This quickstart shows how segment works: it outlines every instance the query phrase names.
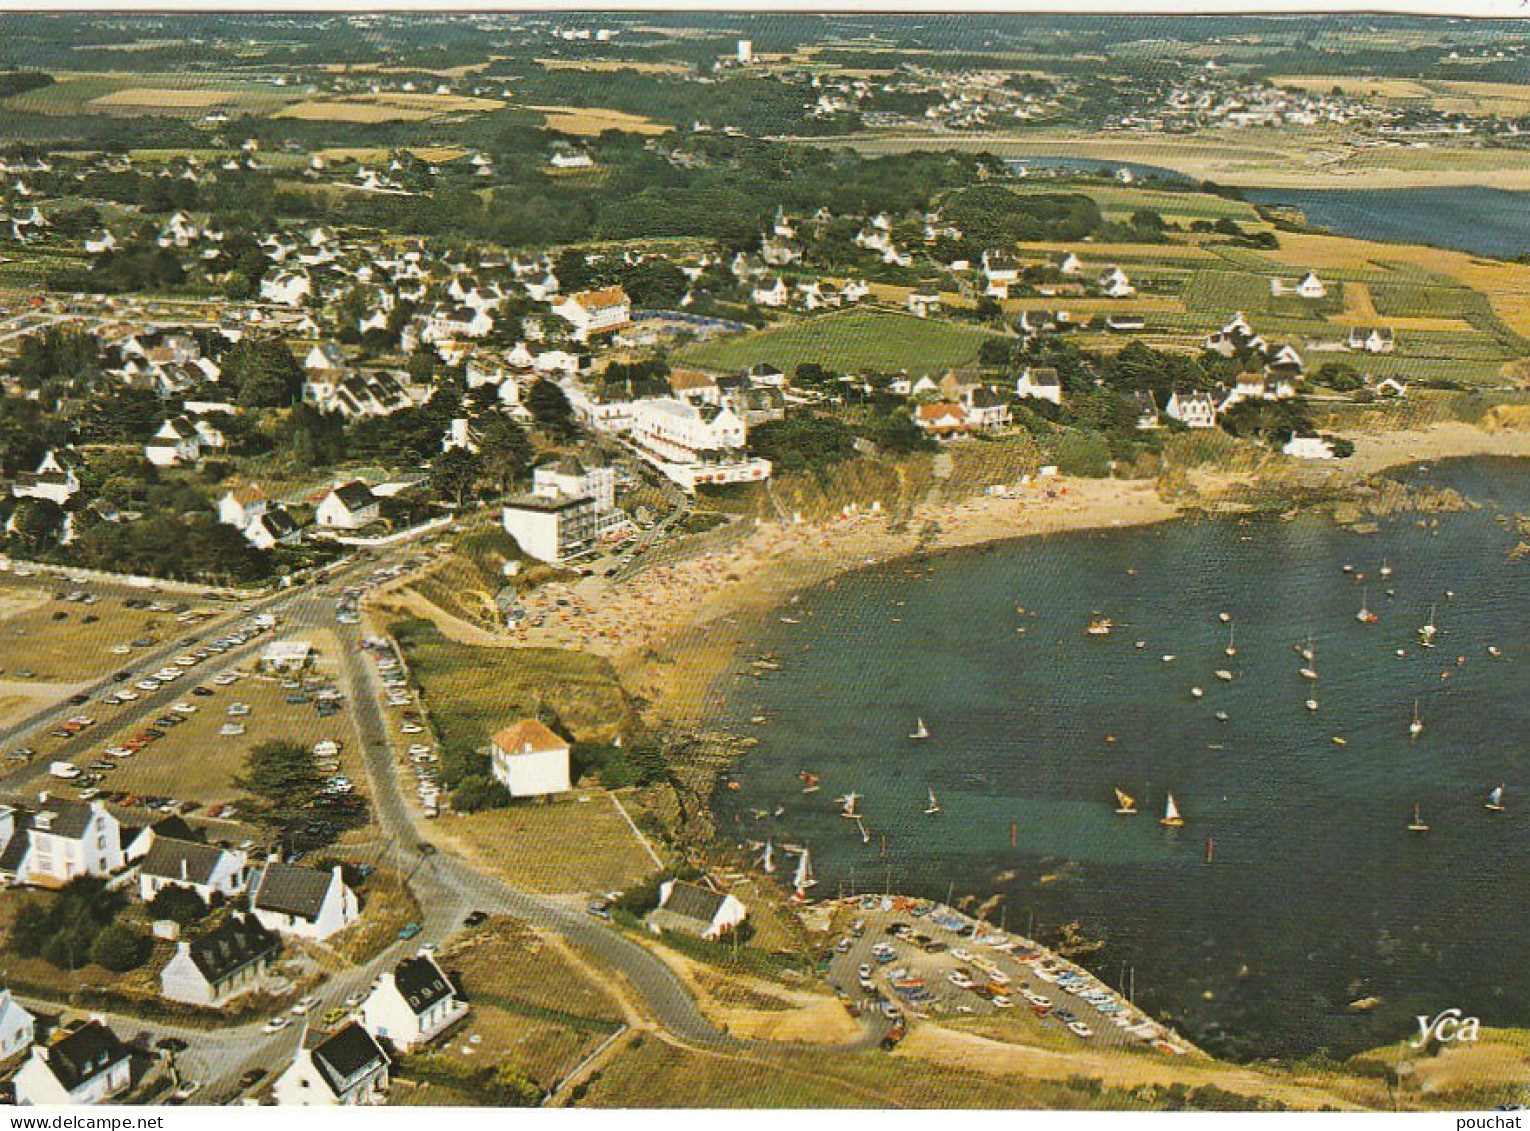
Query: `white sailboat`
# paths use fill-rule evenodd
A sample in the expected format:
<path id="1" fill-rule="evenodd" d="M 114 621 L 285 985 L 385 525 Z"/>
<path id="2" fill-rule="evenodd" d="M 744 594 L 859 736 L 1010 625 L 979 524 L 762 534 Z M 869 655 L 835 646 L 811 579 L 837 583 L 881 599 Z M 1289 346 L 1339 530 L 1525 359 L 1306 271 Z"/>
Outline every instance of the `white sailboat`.
<path id="1" fill-rule="evenodd" d="M 1412 832 L 1425 832 L 1429 831 L 1429 826 L 1423 822 L 1420 813 L 1420 806 L 1416 803 L 1413 809 L 1413 817 L 1412 821 L 1408 826 L 1408 830 Z"/>
<path id="2" fill-rule="evenodd" d="M 858 805 L 860 798 L 859 793 L 851 792 L 837 799 L 842 806 L 841 816 L 847 819 L 858 820 L 861 815 L 858 810 Z"/>
<path id="3" fill-rule="evenodd" d="M 1409 731 L 1410 737 L 1416 737 L 1423 731 L 1423 724 L 1419 712 L 1419 704 L 1417 699 L 1415 699 L 1414 706 L 1414 713 L 1413 718 L 1409 725 Z"/>
<path id="4" fill-rule="evenodd" d="M 763 871 L 767 874 L 774 874 L 776 870 L 774 859 L 774 848 L 771 840 L 767 840 L 760 859 L 760 863 Z"/>
<path id="5" fill-rule="evenodd" d="M 810 859 L 810 854 L 808 848 L 804 847 L 798 859 L 798 865 L 793 880 L 793 898 L 799 901 L 806 898 L 806 892 L 816 885 L 817 881 L 813 874 Z"/>
<path id="6" fill-rule="evenodd" d="M 1160 819 L 1160 824 L 1167 827 L 1182 827 L 1185 822 L 1177 807 L 1174 797 L 1171 792 L 1167 796 L 1164 816 Z"/>
<path id="7" fill-rule="evenodd" d="M 1224 654 L 1229 657 L 1234 657 L 1237 653 L 1234 637 L 1234 626 L 1229 623 L 1228 642 L 1224 650 Z"/>
<path id="8" fill-rule="evenodd" d="M 810 794 L 818 791 L 820 787 L 820 775 L 806 771 L 802 771 L 799 775 L 799 779 L 803 784 L 802 792 L 805 794 Z"/>
<path id="9" fill-rule="evenodd" d="M 1317 699 L 1316 683 L 1314 685 L 1311 696 L 1305 702 L 1305 706 L 1309 712 L 1316 712 L 1319 708 L 1319 703 Z"/>
<path id="10" fill-rule="evenodd" d="M 925 815 L 935 815 L 941 812 L 941 808 L 937 800 L 933 788 L 928 791 L 928 805 L 924 811 Z"/>
<path id="11" fill-rule="evenodd" d="M 1218 669 L 1214 673 L 1218 679 L 1227 682 L 1232 681 L 1234 677 L 1232 671 L 1225 669 Z"/>
<path id="12" fill-rule="evenodd" d="M 916 729 L 908 735 L 911 740 L 923 740 L 930 737 L 930 732 L 921 717 L 916 719 Z"/>
<path id="13" fill-rule="evenodd" d="M 1501 784 L 1491 790 L 1485 803 L 1484 808 L 1493 812 L 1501 812 L 1505 809 L 1502 800 L 1504 786 Z"/>
<path id="14" fill-rule="evenodd" d="M 1204 695 L 1204 690 L 1198 686 L 1193 686 L 1190 690 L 1191 697 L 1198 699 L 1202 698 Z"/>
<path id="15" fill-rule="evenodd" d="M 1438 630 L 1435 623 L 1436 605 L 1431 605 L 1428 619 L 1420 628 L 1418 633 L 1420 645 L 1425 648 L 1434 648 Z"/>
<path id="16" fill-rule="evenodd" d="M 1388 578 L 1392 575 L 1393 571 L 1385 558 L 1378 572 L 1380 577 L 1384 579 Z"/>

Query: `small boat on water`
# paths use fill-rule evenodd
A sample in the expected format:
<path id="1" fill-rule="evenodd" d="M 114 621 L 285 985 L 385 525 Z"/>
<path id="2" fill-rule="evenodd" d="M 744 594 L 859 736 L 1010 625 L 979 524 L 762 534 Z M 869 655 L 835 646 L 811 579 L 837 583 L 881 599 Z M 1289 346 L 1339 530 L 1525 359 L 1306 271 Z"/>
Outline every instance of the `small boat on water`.
<path id="1" fill-rule="evenodd" d="M 1113 622 L 1108 618 L 1097 618 L 1090 621 L 1086 629 L 1086 634 L 1093 636 L 1108 636 L 1113 629 Z"/>
<path id="2" fill-rule="evenodd" d="M 1379 576 L 1384 579 L 1388 578 L 1392 575 L 1393 571 L 1388 562 L 1384 557 L 1381 567 L 1378 571 Z"/>
<path id="3" fill-rule="evenodd" d="M 1164 654 L 1161 658 L 1163 663 L 1172 663 L 1177 658 L 1175 654 Z"/>
<path id="4" fill-rule="evenodd" d="M 1221 623 L 1226 624 L 1230 623 L 1232 618 L 1230 614 L 1224 611 L 1218 614 L 1219 620 Z"/>
<path id="5" fill-rule="evenodd" d="M 1234 637 L 1234 626 L 1229 623 L 1228 642 L 1224 649 L 1224 654 L 1229 657 L 1234 657 L 1237 653 Z"/>
<path id="6" fill-rule="evenodd" d="M 1220 722 L 1227 722 L 1229 719 L 1229 714 L 1225 711 L 1220 710 L 1215 713 L 1214 717 Z"/>
<path id="7" fill-rule="evenodd" d="M 820 775 L 805 771 L 799 773 L 799 779 L 803 784 L 802 792 L 805 794 L 810 794 L 818 791 L 820 787 Z"/>
<path id="8" fill-rule="evenodd" d="M 781 623 L 789 625 L 795 625 L 800 623 L 800 619 L 786 616 L 781 616 L 779 619 Z"/>
<path id="9" fill-rule="evenodd" d="M 928 804 L 924 811 L 925 815 L 935 815 L 941 813 L 941 808 L 937 800 L 933 789 L 928 790 Z"/>
<path id="10" fill-rule="evenodd" d="M 1116 815 L 1135 815 L 1138 811 L 1135 804 L 1135 799 L 1119 788 L 1115 788 L 1114 791 L 1117 802 Z"/>
<path id="11" fill-rule="evenodd" d="M 1204 695 L 1204 690 L 1198 686 L 1192 686 L 1190 693 L 1193 698 L 1198 699 L 1202 698 Z"/>
<path id="12" fill-rule="evenodd" d="M 1363 587 L 1362 592 L 1362 604 L 1356 615 L 1356 620 L 1363 624 L 1373 624 L 1379 621 L 1379 615 L 1368 609 L 1368 590 Z"/>
<path id="13" fill-rule="evenodd" d="M 1500 784 L 1491 790 L 1485 803 L 1483 808 L 1493 812 L 1500 812 L 1504 811 L 1504 806 L 1502 802 L 1503 791 L 1504 787 Z"/>
<path id="14" fill-rule="evenodd" d="M 870 842 L 870 835 L 863 822 L 859 817 L 856 817 L 856 824 L 862 840 L 862 844 L 866 844 Z"/>
<path id="15" fill-rule="evenodd" d="M 1304 644 L 1295 645 L 1295 649 L 1302 658 L 1310 664 L 1315 659 L 1315 647 L 1313 638 L 1309 636 Z"/>
<path id="16" fill-rule="evenodd" d="M 921 740 L 928 739 L 931 733 L 925 724 L 921 717 L 916 719 L 916 727 L 914 731 L 910 733 L 908 737 L 912 740 Z"/>
<path id="17" fill-rule="evenodd" d="M 1167 796 L 1164 816 L 1160 820 L 1160 824 L 1167 827 L 1181 827 L 1186 823 L 1179 811 L 1172 793 Z"/>
<path id="18" fill-rule="evenodd" d="M 1413 809 L 1413 818 L 1411 823 L 1407 826 L 1409 831 L 1419 833 L 1429 831 L 1429 826 L 1423 822 L 1420 813 L 1420 806 L 1416 803 Z"/>
<path id="19" fill-rule="evenodd" d="M 1314 668 L 1310 667 L 1304 667 L 1299 670 L 1300 675 L 1305 679 L 1313 681 L 1318 680 L 1318 674 Z"/>
<path id="20" fill-rule="evenodd" d="M 1501 649 L 1493 645 L 1488 645 L 1487 650 L 1488 654 L 1493 658 L 1497 659 L 1502 657 L 1502 653 Z"/>
<path id="21" fill-rule="evenodd" d="M 837 799 L 842 807 L 841 817 L 859 821 L 861 815 L 857 808 L 861 796 L 853 791 Z"/>
<path id="22" fill-rule="evenodd" d="M 1425 648 L 1433 648 L 1438 631 L 1437 625 L 1435 624 L 1436 606 L 1431 605 L 1429 616 L 1425 623 L 1418 629 L 1418 636 L 1420 645 Z"/>
<path id="23" fill-rule="evenodd" d="M 1232 681 L 1234 677 L 1232 671 L 1225 669 L 1218 669 L 1214 673 L 1218 679 L 1227 682 Z"/>
<path id="24" fill-rule="evenodd" d="M 1419 703 L 1415 698 L 1413 718 L 1409 725 L 1409 731 L 1410 737 L 1416 737 L 1423 731 L 1423 724 L 1419 712 Z"/>

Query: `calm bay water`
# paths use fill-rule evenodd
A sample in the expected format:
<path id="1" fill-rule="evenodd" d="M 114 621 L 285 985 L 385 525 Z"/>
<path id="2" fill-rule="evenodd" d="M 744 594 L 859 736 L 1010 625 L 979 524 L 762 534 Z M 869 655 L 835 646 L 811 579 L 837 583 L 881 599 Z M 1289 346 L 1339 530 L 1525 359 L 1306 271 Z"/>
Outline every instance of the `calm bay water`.
<path id="1" fill-rule="evenodd" d="M 1517 192 L 1474 186 L 1383 190 L 1245 190 L 1245 197 L 1255 203 L 1293 205 L 1301 210 L 1310 224 L 1330 230 L 1337 234 L 1371 240 L 1415 243 L 1507 258 L 1530 253 L 1530 192 Z"/>
<path id="2" fill-rule="evenodd" d="M 1139 1003 L 1225 1056 L 1347 1051 L 1408 1036 L 1413 1015 L 1458 1006 L 1489 1024 L 1530 1025 L 1530 876 L 1525 869 L 1530 833 L 1530 564 L 1507 558 L 1516 538 L 1494 519 L 1530 509 L 1530 466 L 1509 460 L 1446 463 L 1415 477 L 1456 487 L 1484 506 L 1420 529 L 1416 515 L 1384 520 L 1380 534 L 1360 535 L 1316 521 L 1214 520 L 1032 540 L 871 569 L 802 596 L 787 625 L 773 620 L 760 646 L 782 665 L 762 680 L 740 673 L 721 709 L 728 725 L 761 738 L 737 769 L 741 791 L 719 795 L 726 839 L 810 843 L 822 893 L 891 887 L 941 898 L 1002 895 L 1008 924 L 1043 936 L 1071 919 L 1108 945 L 1088 962 L 1112 983 L 1133 966 Z M 1311 714 L 1294 644 L 1314 638 L 1320 710 Z M 871 844 L 837 813 L 835 796 L 860 791 Z M 1441 646 L 1426 653 L 1415 640 L 1432 602 L 1438 605 Z M 1345 563 L 1366 574 L 1377 625 L 1356 622 L 1363 590 Z M 1171 790 L 1188 820 L 1178 831 L 1156 822 Z M 1115 816 L 1111 789 L 1120 786 L 1140 800 L 1138 817 Z M 804 797 L 795 776 L 802 768 L 823 774 L 822 792 Z M 1507 813 L 1484 811 L 1486 791 L 1505 782 Z M 1109 638 L 1084 635 L 1093 615 L 1115 619 Z M 1426 835 L 1406 831 L 1415 802 L 1432 828 Z M 1416 697 L 1426 728 L 1415 742 L 1407 734 Z M 1226 657 L 1224 610 L 1233 616 L 1236 657 Z M 920 715 L 934 733 L 923 743 L 907 738 Z M 1360 1013 L 1347 1006 L 1369 996 L 1383 1003 Z M 932 787 L 944 812 L 922 814 Z M 782 818 L 755 816 L 782 804 Z"/>

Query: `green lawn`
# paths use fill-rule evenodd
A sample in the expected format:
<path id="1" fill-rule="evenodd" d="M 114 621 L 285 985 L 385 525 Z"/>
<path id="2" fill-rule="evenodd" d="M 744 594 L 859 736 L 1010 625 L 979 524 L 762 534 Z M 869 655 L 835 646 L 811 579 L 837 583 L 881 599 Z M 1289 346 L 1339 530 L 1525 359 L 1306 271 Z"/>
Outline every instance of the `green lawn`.
<path id="1" fill-rule="evenodd" d="M 884 310 L 858 310 L 816 318 L 693 347 L 679 355 L 685 363 L 722 370 L 738 370 L 759 362 L 771 363 L 790 375 L 800 363 L 815 362 L 838 371 L 907 371 L 911 373 L 938 373 L 950 368 L 974 365 L 982 342 L 993 335 L 983 329 Z"/>

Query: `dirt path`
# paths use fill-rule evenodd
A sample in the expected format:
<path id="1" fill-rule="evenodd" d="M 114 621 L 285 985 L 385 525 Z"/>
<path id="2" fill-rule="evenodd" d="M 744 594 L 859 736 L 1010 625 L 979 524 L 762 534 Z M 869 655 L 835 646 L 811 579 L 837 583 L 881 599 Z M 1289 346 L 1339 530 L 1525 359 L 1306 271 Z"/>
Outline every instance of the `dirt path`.
<path id="1" fill-rule="evenodd" d="M 1319 1087 L 1290 1082 L 1255 1071 L 1200 1058 L 1178 1058 L 1172 1061 L 1148 1056 L 1112 1054 L 1082 1050 L 1068 1053 L 998 1041 L 925 1023 L 914 1028 L 895 1054 L 998 1077 L 1021 1076 L 1062 1081 L 1081 1076 L 1102 1081 L 1107 1086 L 1126 1089 L 1148 1086 L 1164 1087 L 1176 1083 L 1192 1086 L 1211 1085 L 1243 1095 L 1276 1099 L 1298 1109 L 1313 1109 L 1326 1106 L 1350 1110 L 1365 1110 L 1364 1106 Z"/>

